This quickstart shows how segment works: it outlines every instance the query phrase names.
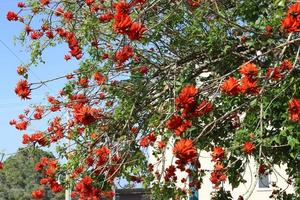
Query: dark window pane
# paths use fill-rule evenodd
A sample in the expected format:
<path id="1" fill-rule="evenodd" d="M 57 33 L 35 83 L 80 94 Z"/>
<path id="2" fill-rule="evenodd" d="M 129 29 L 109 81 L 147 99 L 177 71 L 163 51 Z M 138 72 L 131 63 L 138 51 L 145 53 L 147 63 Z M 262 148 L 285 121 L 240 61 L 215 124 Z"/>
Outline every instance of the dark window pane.
<path id="1" fill-rule="evenodd" d="M 259 178 L 259 188 L 269 188 L 269 182 L 270 184 L 269 179 L 269 175 L 260 175 Z"/>

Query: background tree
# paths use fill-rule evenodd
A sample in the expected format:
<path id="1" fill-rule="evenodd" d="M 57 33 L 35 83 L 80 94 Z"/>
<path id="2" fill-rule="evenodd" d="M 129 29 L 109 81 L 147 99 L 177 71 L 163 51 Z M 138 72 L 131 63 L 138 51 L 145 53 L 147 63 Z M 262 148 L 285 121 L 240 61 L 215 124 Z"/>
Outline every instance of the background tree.
<path id="1" fill-rule="evenodd" d="M 289 178 L 286 182 L 296 185 L 296 192 L 293 198 L 299 197 L 299 131 L 300 109 L 299 91 L 300 85 L 298 60 L 299 54 L 300 3 L 280 0 L 272 1 L 235 1 L 155 0 L 105 1 L 91 0 L 79 1 L 30 0 L 18 4 L 19 12 L 8 11 L 7 20 L 18 21 L 24 24 L 24 31 L 18 39 L 31 50 L 31 59 L 28 64 L 18 67 L 17 72 L 23 78 L 17 84 L 15 91 L 22 99 L 29 99 L 33 91 L 55 80 L 67 78 L 69 81 L 57 95 L 48 97 L 49 104 L 36 106 L 19 116 L 19 120 L 12 120 L 11 124 L 21 131 L 26 130 L 31 121 L 51 116 L 48 128 L 35 133 L 23 135 L 23 143 L 44 146 L 57 145 L 58 154 L 69 161 L 65 164 L 57 164 L 52 159 L 38 164 L 52 190 L 59 192 L 63 186 L 73 188 L 73 196 L 83 199 L 113 196 L 112 186 L 116 176 L 143 183 L 147 187 L 151 185 L 155 199 L 179 198 L 186 195 L 194 188 L 199 188 L 204 175 L 199 162 L 197 149 L 211 152 L 215 167 L 210 174 L 210 179 L 216 190 L 215 198 L 230 196 L 230 192 L 223 191 L 222 185 L 227 179 L 234 188 L 245 181 L 241 175 L 249 164 L 249 157 L 255 158 L 257 178 L 263 165 L 271 172 L 275 164 L 287 164 Z M 81 61 L 80 67 L 70 74 L 37 83 L 29 83 L 27 71 L 43 62 L 42 56 L 45 49 L 62 43 L 67 43 L 69 52 L 62 56 L 65 60 L 76 59 Z M 192 182 L 180 189 L 176 187 L 176 170 L 187 171 Z M 166 169 L 156 171 L 158 166 L 165 162 L 166 146 L 172 146 L 175 163 Z M 144 153 L 149 146 L 155 147 L 153 153 L 157 158 L 157 163 L 148 163 L 148 156 Z M 71 175 L 65 182 L 57 183 L 58 175 Z M 284 190 L 274 192 L 274 198 L 283 198 Z M 250 197 L 253 190 L 249 189 L 244 198 Z M 69 118 L 65 117 L 68 112 Z"/>
<path id="2" fill-rule="evenodd" d="M 2 199 L 13 200 L 31 200 L 32 196 L 31 194 L 32 190 L 40 188 L 40 180 L 42 177 L 42 175 L 34 169 L 36 164 L 42 157 L 46 157 L 53 158 L 52 154 L 39 149 L 29 148 L 20 148 L 15 155 L 12 155 L 5 160 L 4 163 L 5 167 L 0 172 L 0 196 Z M 50 200 L 60 200 L 64 198 L 64 193 L 53 194 L 47 186 L 44 199 Z"/>

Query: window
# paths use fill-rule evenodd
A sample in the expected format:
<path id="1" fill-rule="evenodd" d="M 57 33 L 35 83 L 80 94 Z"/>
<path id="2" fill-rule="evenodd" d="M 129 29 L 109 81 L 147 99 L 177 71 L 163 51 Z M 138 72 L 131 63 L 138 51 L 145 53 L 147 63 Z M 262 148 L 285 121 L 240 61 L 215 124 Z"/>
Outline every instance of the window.
<path id="1" fill-rule="evenodd" d="M 258 187 L 261 188 L 270 188 L 270 179 L 269 181 L 270 177 L 269 174 L 263 174 L 259 175 L 259 180 Z"/>

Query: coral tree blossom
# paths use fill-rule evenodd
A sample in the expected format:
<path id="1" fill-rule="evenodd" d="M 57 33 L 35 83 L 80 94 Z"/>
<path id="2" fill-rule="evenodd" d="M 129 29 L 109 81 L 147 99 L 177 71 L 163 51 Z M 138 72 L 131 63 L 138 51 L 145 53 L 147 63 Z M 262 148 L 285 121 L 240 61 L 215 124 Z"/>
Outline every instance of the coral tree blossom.
<path id="1" fill-rule="evenodd" d="M 251 154 L 255 149 L 255 147 L 252 142 L 248 141 L 244 143 L 243 147 L 243 151 L 247 154 Z"/>
<path id="2" fill-rule="evenodd" d="M 173 150 L 173 154 L 174 154 L 176 158 L 187 163 L 188 162 L 192 162 L 196 159 L 197 159 L 198 154 L 196 149 L 193 145 L 193 141 L 189 139 L 182 139 L 175 143 Z"/>
<path id="3" fill-rule="evenodd" d="M 27 80 L 19 80 L 15 89 L 15 92 L 19 97 L 20 95 L 21 99 L 32 99 L 29 96 L 31 91 L 30 88 L 29 84 L 28 84 Z"/>
<path id="4" fill-rule="evenodd" d="M 300 2 L 297 2 L 289 7 L 288 10 L 287 16 L 285 17 L 281 23 L 281 27 L 287 32 L 299 32 L 300 30 Z"/>
<path id="5" fill-rule="evenodd" d="M 294 122 L 296 122 L 300 121 L 300 99 L 293 98 L 289 101 L 288 105 L 289 119 Z"/>

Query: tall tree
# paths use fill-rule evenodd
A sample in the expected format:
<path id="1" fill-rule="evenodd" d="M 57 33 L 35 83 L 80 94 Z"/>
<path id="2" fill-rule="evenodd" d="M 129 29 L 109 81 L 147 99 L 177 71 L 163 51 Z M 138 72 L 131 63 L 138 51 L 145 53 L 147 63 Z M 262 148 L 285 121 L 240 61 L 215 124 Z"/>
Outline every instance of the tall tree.
<path id="1" fill-rule="evenodd" d="M 20 148 L 17 153 L 7 158 L 4 163 L 4 168 L 0 172 L 0 198 L 7 200 L 32 200 L 32 190 L 36 189 L 41 188 L 40 183 L 40 179 L 42 179 L 42 174 L 41 174 L 35 170 L 35 166 L 39 161 L 42 157 L 54 158 L 52 154 L 39 149 L 29 148 Z M 45 189 L 45 200 L 60 200 L 64 198 L 62 193 L 57 194 L 53 194 L 47 186 Z"/>

